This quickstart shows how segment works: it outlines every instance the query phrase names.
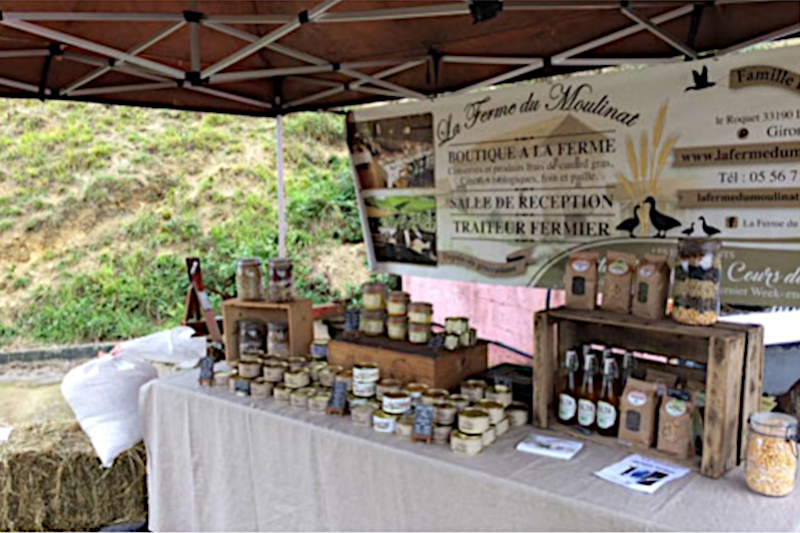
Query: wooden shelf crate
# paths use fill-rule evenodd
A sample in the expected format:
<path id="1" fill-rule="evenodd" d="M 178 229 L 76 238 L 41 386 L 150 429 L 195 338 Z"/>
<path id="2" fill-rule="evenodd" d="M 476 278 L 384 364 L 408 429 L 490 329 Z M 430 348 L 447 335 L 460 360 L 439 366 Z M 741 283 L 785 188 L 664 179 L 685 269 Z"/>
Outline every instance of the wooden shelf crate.
<path id="1" fill-rule="evenodd" d="M 712 478 L 719 477 L 739 463 L 743 453 L 749 415 L 758 410 L 762 389 L 764 350 L 762 326 L 721 323 L 711 327 L 682 326 L 669 319 L 651 320 L 599 310 L 589 311 L 560 308 L 535 314 L 536 355 L 534 362 L 533 424 L 540 428 L 550 428 L 592 441 L 620 447 L 664 460 L 687 465 Z M 558 423 L 554 401 L 559 365 L 568 349 L 574 349 L 585 343 L 596 343 L 629 350 L 679 358 L 706 364 L 706 370 L 689 369 L 637 359 L 637 368 L 656 368 L 677 374 L 680 378 L 700 380 L 706 384 L 706 401 L 704 417 L 703 455 L 685 461 L 650 448 L 620 443 L 617 439 L 594 434 L 588 436 L 574 428 L 568 428 Z"/>
<path id="2" fill-rule="evenodd" d="M 349 337 L 342 335 L 328 344 L 328 363 L 350 368 L 358 363 L 365 362 L 376 363 L 380 368 L 382 377 L 398 379 L 404 383 L 413 382 L 421 382 L 433 387 L 451 390 L 457 388 L 466 377 L 486 371 L 488 358 L 488 351 L 486 342 L 479 342 L 476 346 L 452 351 L 394 340 L 384 337 L 371 337 L 360 335 Z"/>
<path id="3" fill-rule="evenodd" d="M 237 299 L 230 299 L 223 303 L 224 338 L 226 349 L 226 361 L 233 362 L 239 360 L 239 345 L 238 324 L 239 320 L 260 320 L 266 323 L 273 321 L 284 321 L 288 323 L 289 346 L 291 356 L 308 356 L 313 338 L 313 313 L 311 300 L 305 299 L 300 299 L 284 303 L 279 303 L 244 301 Z"/>

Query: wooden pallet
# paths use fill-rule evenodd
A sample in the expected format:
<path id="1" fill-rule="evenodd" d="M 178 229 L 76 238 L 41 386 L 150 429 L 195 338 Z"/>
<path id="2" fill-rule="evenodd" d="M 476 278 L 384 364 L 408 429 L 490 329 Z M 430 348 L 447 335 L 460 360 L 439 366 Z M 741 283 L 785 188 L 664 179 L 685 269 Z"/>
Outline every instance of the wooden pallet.
<path id="1" fill-rule="evenodd" d="M 533 422 L 537 427 L 569 432 L 573 437 L 583 435 L 556 423 L 554 399 L 557 371 L 566 351 L 586 343 L 599 343 L 643 352 L 682 358 L 708 365 L 705 371 L 663 365 L 652 362 L 637 360 L 639 368 L 655 367 L 675 373 L 684 379 L 696 379 L 706 383 L 706 404 L 704 418 L 703 457 L 682 461 L 649 448 L 634 447 L 639 453 L 686 464 L 715 479 L 739 464 L 747 429 L 747 417 L 757 410 L 761 395 L 764 353 L 762 326 L 721 323 L 713 327 L 696 327 L 680 325 L 668 319 L 651 320 L 599 310 L 589 311 L 562 308 L 535 314 L 536 355 L 534 362 Z M 589 440 L 632 449 L 613 438 L 591 435 Z"/>
<path id="2" fill-rule="evenodd" d="M 311 300 L 300 299 L 284 303 L 255 302 L 231 299 L 225 301 L 223 305 L 224 338 L 226 349 L 226 360 L 230 362 L 239 361 L 238 322 L 242 320 L 260 320 L 266 323 L 273 321 L 283 321 L 288 323 L 289 343 L 291 356 L 308 356 L 313 338 L 313 313 Z"/>
<path id="3" fill-rule="evenodd" d="M 480 342 L 474 347 L 450 351 L 440 348 L 431 348 L 427 346 L 392 340 L 385 337 L 371 337 L 360 335 L 353 337 L 341 336 L 328 344 L 328 363 L 350 368 L 357 363 L 369 362 L 378 364 L 381 370 L 381 376 L 397 379 L 404 383 L 415 382 L 425 383 L 431 387 L 451 390 L 456 388 L 469 376 L 486 371 L 488 356 L 488 344 Z"/>

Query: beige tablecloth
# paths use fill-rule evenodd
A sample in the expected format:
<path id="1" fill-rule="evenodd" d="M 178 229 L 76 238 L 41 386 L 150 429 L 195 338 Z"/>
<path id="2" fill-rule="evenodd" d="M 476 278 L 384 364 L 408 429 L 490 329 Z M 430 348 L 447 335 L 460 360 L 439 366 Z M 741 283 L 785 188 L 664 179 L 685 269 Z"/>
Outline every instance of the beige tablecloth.
<path id="1" fill-rule="evenodd" d="M 272 401 L 236 397 L 225 390 L 198 387 L 194 371 L 151 382 L 141 391 L 140 404 L 148 453 L 149 520 L 152 531 L 357 530 L 723 530 L 800 531 L 800 491 L 780 500 L 758 496 L 745 489 L 741 468 L 716 481 L 693 473 L 647 496 L 600 480 L 591 474 L 626 455 L 604 446 L 590 443 L 569 463 L 514 451 L 514 446 L 534 428 L 516 428 L 475 459 L 453 455 L 447 447 L 407 442 L 352 425 L 348 418 L 310 414 Z"/>

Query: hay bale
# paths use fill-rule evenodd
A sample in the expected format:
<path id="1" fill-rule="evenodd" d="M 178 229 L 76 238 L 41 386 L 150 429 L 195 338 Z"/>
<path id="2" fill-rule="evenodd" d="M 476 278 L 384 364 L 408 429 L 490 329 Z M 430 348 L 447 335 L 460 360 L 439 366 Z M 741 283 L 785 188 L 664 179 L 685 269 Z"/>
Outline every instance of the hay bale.
<path id="1" fill-rule="evenodd" d="M 88 439 L 75 422 L 46 423 L 15 428 L 8 443 L 0 446 L 0 530 L 44 531 L 49 530 L 86 531 L 116 522 L 144 522 L 146 513 L 145 450 L 141 444 L 118 457 L 111 469 L 102 469 Z"/>

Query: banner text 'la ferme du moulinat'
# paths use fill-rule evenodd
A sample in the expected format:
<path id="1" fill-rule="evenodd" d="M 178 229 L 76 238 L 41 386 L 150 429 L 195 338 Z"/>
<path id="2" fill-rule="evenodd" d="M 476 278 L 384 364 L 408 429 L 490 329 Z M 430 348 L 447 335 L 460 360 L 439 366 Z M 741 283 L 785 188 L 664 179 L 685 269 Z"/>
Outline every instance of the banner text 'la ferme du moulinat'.
<path id="1" fill-rule="evenodd" d="M 567 255 L 575 250 L 665 253 L 674 259 L 678 237 L 712 235 L 723 240 L 723 298 L 726 303 L 759 306 L 800 305 L 800 51 L 796 46 L 773 50 L 610 74 L 580 75 L 416 103 L 384 106 L 355 111 L 348 119 L 348 136 L 372 268 L 386 272 L 470 281 L 560 288 Z"/>

